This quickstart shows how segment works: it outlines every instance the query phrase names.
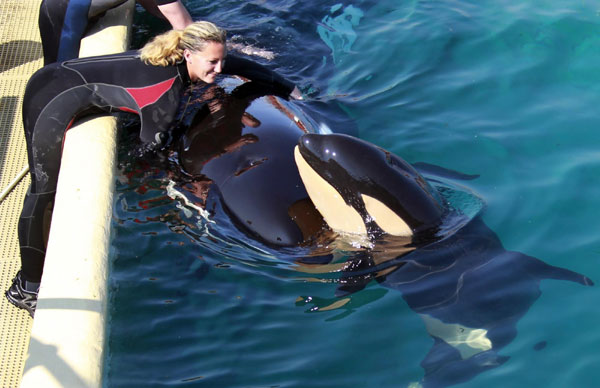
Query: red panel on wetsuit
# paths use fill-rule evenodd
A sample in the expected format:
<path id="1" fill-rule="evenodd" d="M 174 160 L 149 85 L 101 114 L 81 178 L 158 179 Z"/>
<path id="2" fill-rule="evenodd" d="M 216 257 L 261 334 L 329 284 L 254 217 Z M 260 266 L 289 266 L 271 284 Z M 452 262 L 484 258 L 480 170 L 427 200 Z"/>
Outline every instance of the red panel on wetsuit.
<path id="1" fill-rule="evenodd" d="M 175 77 L 170 79 L 150 86 L 139 88 L 128 88 L 126 89 L 129 93 L 136 101 L 140 109 L 155 102 L 165 93 L 170 89 L 175 81 Z"/>

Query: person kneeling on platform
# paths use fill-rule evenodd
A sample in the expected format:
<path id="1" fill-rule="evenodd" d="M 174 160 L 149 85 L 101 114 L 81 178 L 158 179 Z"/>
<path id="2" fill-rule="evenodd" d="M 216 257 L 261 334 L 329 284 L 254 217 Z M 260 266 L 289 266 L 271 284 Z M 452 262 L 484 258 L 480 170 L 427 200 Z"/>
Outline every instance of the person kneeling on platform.
<path id="1" fill-rule="evenodd" d="M 295 85 L 262 65 L 234 55 L 227 55 L 226 32 L 210 22 L 201 21 L 190 24 L 183 30 L 172 30 L 156 37 L 139 51 L 104 56 L 75 59 L 48 65 L 37 71 L 28 82 L 23 101 L 23 117 L 31 179 L 31 184 L 25 199 L 18 226 L 21 258 L 21 268 L 5 295 L 12 304 L 29 312 L 32 318 L 36 309 L 38 289 L 41 281 L 46 250 L 44 225 L 48 225 L 55 194 L 60 165 L 63 139 L 66 131 L 74 120 L 81 117 L 81 113 L 102 110 L 106 112 L 122 111 L 139 114 L 141 123 L 140 138 L 150 149 L 162 147 L 170 136 L 169 127 L 177 112 L 179 102 L 186 87 L 195 82 L 213 83 L 220 73 L 238 75 L 266 85 L 276 94 L 284 98 L 303 98 Z"/>

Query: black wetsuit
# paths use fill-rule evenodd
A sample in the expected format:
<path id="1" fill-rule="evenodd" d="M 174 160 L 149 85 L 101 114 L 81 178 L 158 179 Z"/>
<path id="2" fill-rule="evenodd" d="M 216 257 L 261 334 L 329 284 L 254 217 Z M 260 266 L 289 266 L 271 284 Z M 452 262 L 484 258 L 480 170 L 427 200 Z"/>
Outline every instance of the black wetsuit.
<path id="1" fill-rule="evenodd" d="M 102 111 L 106 112 L 121 111 L 137 113 L 141 120 L 140 138 L 143 142 L 159 146 L 167 136 L 167 131 L 175 116 L 183 90 L 190 82 L 185 62 L 179 65 L 163 67 L 147 65 L 142 62 L 137 51 L 119 54 L 79 59 L 48 65 L 37 71 L 27 84 L 23 104 L 23 116 L 31 178 L 31 186 L 26 196 L 19 224 L 19 235 L 22 263 L 22 276 L 28 281 L 39 282 L 42 274 L 45 252 L 43 226 L 54 199 L 61 157 L 64 134 L 76 118 L 88 113 Z M 288 97 L 295 86 L 261 65 L 229 54 L 222 69 L 224 74 L 238 75 L 267 84 L 279 95 Z"/>
<path id="2" fill-rule="evenodd" d="M 89 26 L 97 18 L 110 9 L 118 6 L 128 0 L 43 0 L 40 7 L 39 18 L 38 22 L 42 43 L 45 65 L 56 62 L 60 62 L 79 57 L 80 42 Z M 178 0 L 154 0 L 157 5 L 169 4 Z"/>

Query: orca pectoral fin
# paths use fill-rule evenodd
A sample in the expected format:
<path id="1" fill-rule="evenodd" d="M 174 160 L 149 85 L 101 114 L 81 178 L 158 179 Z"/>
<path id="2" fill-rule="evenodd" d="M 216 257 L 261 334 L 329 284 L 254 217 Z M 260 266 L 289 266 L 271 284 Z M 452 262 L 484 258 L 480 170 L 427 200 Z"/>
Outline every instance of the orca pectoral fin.
<path id="1" fill-rule="evenodd" d="M 529 273 L 541 279 L 549 279 L 571 281 L 587 286 L 593 286 L 594 282 L 586 276 L 568 269 L 559 267 L 553 266 L 533 257 L 521 254 L 522 258 L 527 260 L 527 268 Z"/>
<path id="2" fill-rule="evenodd" d="M 559 280 L 565 280 L 575 282 L 581 284 L 585 286 L 593 286 L 594 282 L 590 278 L 586 276 L 570 270 L 562 268 L 550 266 L 551 267 L 547 273 L 547 278 Z"/>
<path id="3" fill-rule="evenodd" d="M 411 165 L 420 173 L 424 175 L 431 175 L 450 179 L 465 180 L 473 180 L 479 177 L 480 175 L 467 174 L 435 165 L 423 162 L 418 162 Z"/>

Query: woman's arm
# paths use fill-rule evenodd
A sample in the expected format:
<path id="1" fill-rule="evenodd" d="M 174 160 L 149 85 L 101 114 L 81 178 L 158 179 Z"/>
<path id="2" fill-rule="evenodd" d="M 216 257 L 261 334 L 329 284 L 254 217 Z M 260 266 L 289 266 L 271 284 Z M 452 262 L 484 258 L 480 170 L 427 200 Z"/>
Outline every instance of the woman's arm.
<path id="1" fill-rule="evenodd" d="M 226 58 L 222 73 L 230 75 L 238 75 L 256 82 L 263 83 L 273 88 L 275 94 L 279 95 L 286 98 L 291 97 L 297 99 L 302 99 L 302 96 L 295 84 L 287 80 L 275 72 L 258 63 L 233 55 L 229 54 Z"/>
<path id="2" fill-rule="evenodd" d="M 157 17 L 165 19 L 170 23 L 173 29 L 183 30 L 188 25 L 192 23 L 192 19 L 186 7 L 182 4 L 180 0 L 136 0 L 148 12 Z"/>
<path id="3" fill-rule="evenodd" d="M 187 26 L 192 23 L 192 19 L 188 11 L 183 4 L 179 1 L 176 1 L 165 4 L 161 4 L 158 1 L 158 8 L 162 14 L 170 23 L 174 29 L 183 30 Z"/>

